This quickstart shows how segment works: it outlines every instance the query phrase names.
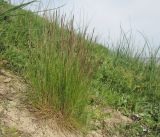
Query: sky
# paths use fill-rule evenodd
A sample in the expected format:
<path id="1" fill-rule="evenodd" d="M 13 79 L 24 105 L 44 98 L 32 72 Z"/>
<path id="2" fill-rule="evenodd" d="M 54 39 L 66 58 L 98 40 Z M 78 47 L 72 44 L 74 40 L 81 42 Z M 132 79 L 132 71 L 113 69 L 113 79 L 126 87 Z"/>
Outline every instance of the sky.
<path id="1" fill-rule="evenodd" d="M 89 26 L 89 30 L 87 31 L 91 32 L 95 27 L 95 35 L 98 36 L 99 41 L 103 43 L 107 42 L 109 40 L 116 40 L 119 38 L 120 28 L 124 28 L 123 29 L 126 33 L 131 31 L 132 29 L 133 34 L 137 40 L 138 41 L 145 41 L 140 33 L 144 33 L 143 34 L 150 42 L 153 48 L 159 47 L 160 43 L 160 7 L 159 9 L 160 4 L 160 0 L 41 0 L 41 8 L 52 8 L 60 6 L 64 4 L 66 5 L 61 8 L 61 12 L 66 13 L 69 18 L 73 14 L 74 14 L 75 20 L 75 27 L 85 26 Z M 16 3 L 21 2 L 26 0 L 12 0 L 12 2 Z M 33 10 L 38 6 L 35 4 L 30 7 L 29 8 Z M 143 44 L 139 44 L 138 46 L 142 47 Z"/>

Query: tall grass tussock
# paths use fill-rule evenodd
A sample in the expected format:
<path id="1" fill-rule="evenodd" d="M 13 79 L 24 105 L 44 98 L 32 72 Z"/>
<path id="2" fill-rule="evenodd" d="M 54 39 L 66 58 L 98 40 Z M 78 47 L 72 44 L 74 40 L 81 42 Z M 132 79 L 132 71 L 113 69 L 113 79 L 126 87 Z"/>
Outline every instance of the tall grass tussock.
<path id="1" fill-rule="evenodd" d="M 31 54 L 29 59 L 29 63 L 27 71 L 29 78 L 34 89 L 33 94 L 33 102 L 41 108 L 46 107 L 51 108 L 56 114 L 58 113 L 65 120 L 72 122 L 77 125 L 77 124 L 81 124 L 86 125 L 87 121 L 88 114 L 87 110 L 92 70 L 91 60 L 91 56 L 89 50 L 90 43 L 87 44 L 86 39 L 85 41 L 86 36 L 85 31 L 82 36 L 75 35 L 75 32 L 73 28 L 73 21 L 68 22 L 65 26 L 64 18 L 61 18 L 61 27 L 60 25 L 61 30 L 57 30 L 57 26 L 56 21 L 57 15 L 54 21 L 51 21 L 42 28 L 41 36 L 35 42 L 34 46 L 36 47 L 32 48 Z M 29 46 L 33 46 L 32 44 Z"/>

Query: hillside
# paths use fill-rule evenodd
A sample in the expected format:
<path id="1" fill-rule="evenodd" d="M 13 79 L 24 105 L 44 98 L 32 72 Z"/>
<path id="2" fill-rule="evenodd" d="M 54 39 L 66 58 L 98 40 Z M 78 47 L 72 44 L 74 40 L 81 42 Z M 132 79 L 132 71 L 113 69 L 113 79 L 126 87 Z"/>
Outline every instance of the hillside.
<path id="1" fill-rule="evenodd" d="M 0 9 L 0 67 L 3 68 L 8 69 L 23 78 L 30 89 L 26 95 L 25 105 L 30 105 L 32 109 L 35 109 L 41 118 L 55 118 L 59 126 L 68 130 L 77 130 L 85 134 L 91 131 L 98 133 L 102 136 L 132 136 L 134 137 L 145 136 L 149 137 L 160 136 L 160 66 L 156 57 L 158 51 L 152 53 L 148 59 L 144 60 L 141 53 L 133 54 L 132 48 L 132 44 L 125 33 L 122 34 L 122 38 L 118 43 L 119 46 L 115 49 L 109 49 L 101 45 L 96 43 L 92 37 L 88 37 L 85 29 L 78 32 L 73 28 L 73 20 L 67 21 L 64 17 L 60 17 L 56 10 L 52 16 L 52 20 L 48 20 L 48 16 L 45 14 L 41 17 L 34 13 L 20 9 L 1 1 Z M 1 16 L 7 10 L 12 11 L 5 15 Z M 0 95 L 0 103 L 1 101 L 1 93 Z M 10 10 L 14 8 L 17 10 Z"/>

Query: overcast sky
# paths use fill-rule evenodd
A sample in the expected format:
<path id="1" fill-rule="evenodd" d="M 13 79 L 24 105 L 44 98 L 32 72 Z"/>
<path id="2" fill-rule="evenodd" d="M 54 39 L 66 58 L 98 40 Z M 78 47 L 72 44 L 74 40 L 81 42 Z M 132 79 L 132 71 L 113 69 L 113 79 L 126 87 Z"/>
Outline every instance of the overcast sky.
<path id="1" fill-rule="evenodd" d="M 120 25 L 126 32 L 131 29 L 134 31 L 136 36 L 141 37 L 138 31 L 142 32 L 150 41 L 153 45 L 153 47 L 158 47 L 160 43 L 160 0 L 53 0 L 42 0 L 42 2 L 41 6 L 45 7 L 52 8 L 65 4 L 65 5 L 62 9 L 62 11 L 66 13 L 68 15 L 74 14 L 77 26 L 82 25 L 89 25 L 90 29 L 90 30 L 94 28 L 95 28 L 97 34 L 102 42 L 105 41 L 111 37 L 111 39 L 117 39 L 118 36 L 120 31 Z M 20 2 L 23 0 L 11 0 L 14 2 Z M 32 6 L 33 9 L 36 6 Z M 138 40 L 141 38 L 137 38 Z"/>

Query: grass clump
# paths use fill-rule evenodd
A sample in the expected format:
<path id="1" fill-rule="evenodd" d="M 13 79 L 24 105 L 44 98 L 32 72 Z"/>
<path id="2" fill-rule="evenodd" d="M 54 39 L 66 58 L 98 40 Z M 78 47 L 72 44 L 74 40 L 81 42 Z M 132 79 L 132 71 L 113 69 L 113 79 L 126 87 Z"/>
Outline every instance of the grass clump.
<path id="1" fill-rule="evenodd" d="M 28 66 L 27 72 L 32 85 L 33 85 L 34 91 L 32 95 L 34 104 L 40 108 L 40 110 L 44 106 L 50 108 L 57 114 L 66 121 L 70 121 L 74 125 L 86 125 L 88 121 L 87 122 L 88 115 L 87 108 L 88 104 L 91 76 L 92 68 L 91 61 L 91 57 L 88 48 L 90 43 L 86 44 L 85 35 L 78 37 L 75 33 L 73 29 L 73 23 L 69 23 L 65 26 L 61 19 L 61 29 L 58 33 L 55 23 L 51 21 L 48 25 L 43 28 L 42 35 L 41 39 L 37 39 L 35 47 L 32 49 L 30 59 Z"/>

